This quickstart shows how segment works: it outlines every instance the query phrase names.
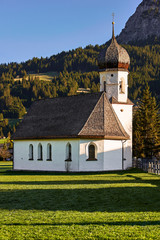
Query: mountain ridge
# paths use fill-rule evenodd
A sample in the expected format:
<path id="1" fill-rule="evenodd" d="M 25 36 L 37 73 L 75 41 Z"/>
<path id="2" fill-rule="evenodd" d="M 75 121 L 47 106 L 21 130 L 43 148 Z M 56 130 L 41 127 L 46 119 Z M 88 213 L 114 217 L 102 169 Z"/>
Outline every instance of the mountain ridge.
<path id="1" fill-rule="evenodd" d="M 155 42 L 160 43 L 160 0 L 143 0 L 138 6 L 134 14 L 130 17 L 126 23 L 125 27 L 117 37 L 117 41 L 121 44 L 137 44 L 146 41 L 146 43 L 151 43 Z"/>

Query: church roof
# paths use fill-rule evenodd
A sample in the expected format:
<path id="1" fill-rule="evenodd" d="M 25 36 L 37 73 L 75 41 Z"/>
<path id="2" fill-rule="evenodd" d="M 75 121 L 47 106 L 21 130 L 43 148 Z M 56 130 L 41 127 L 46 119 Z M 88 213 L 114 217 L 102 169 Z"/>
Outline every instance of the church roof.
<path id="1" fill-rule="evenodd" d="M 129 139 L 129 135 L 125 131 L 113 109 L 107 97 L 105 91 L 100 93 L 96 93 L 86 94 L 74 96 L 53 98 L 54 99 L 46 99 L 35 101 L 31 106 L 27 114 L 22 121 L 17 129 L 16 133 L 12 136 L 14 140 L 23 139 L 43 139 L 66 138 L 92 138 L 115 139 Z"/>
<path id="2" fill-rule="evenodd" d="M 109 47 L 104 49 L 100 54 L 99 57 L 99 62 L 98 60 L 99 67 L 100 69 L 113 68 L 128 69 L 128 68 L 130 64 L 130 58 L 126 50 L 118 44 L 114 35 L 114 23 L 113 25 L 113 31 L 111 43 Z"/>

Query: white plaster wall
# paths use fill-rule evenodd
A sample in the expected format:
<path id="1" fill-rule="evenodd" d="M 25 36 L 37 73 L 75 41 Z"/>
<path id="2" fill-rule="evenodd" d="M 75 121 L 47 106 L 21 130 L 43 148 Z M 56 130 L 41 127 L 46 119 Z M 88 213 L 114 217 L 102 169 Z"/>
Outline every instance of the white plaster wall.
<path id="1" fill-rule="evenodd" d="M 112 106 L 117 115 L 125 130 L 128 134 L 130 136 L 130 140 L 127 140 L 125 143 L 123 140 L 125 148 L 124 151 L 124 157 L 126 160 L 124 162 L 124 169 L 126 169 L 132 167 L 132 110 L 133 106 L 132 105 L 118 104 L 112 104 Z"/>
<path id="2" fill-rule="evenodd" d="M 104 150 L 104 140 L 96 140 L 94 139 L 86 140 L 81 139 L 80 141 L 80 145 L 79 150 L 80 148 L 79 166 L 79 171 L 101 171 L 105 170 L 103 168 Z M 90 143 L 92 143 L 96 145 L 97 149 L 97 161 L 87 161 L 88 157 L 88 147 Z"/>
<path id="3" fill-rule="evenodd" d="M 71 144 L 72 148 L 72 162 L 69 162 L 70 166 L 69 170 L 72 171 L 78 171 L 79 149 L 79 141 L 77 138 L 76 140 L 70 139 L 67 140 L 65 139 L 61 140 L 30 140 L 14 141 L 14 169 L 17 170 L 34 170 L 55 171 L 66 171 L 65 164 L 66 164 L 65 159 L 66 161 L 66 146 L 68 142 Z M 50 143 L 52 147 L 52 161 L 47 161 L 47 144 Z M 41 161 L 37 160 L 38 158 L 38 144 L 41 143 L 43 148 L 43 160 Z M 29 160 L 29 145 L 33 143 L 34 154 L 34 158 L 33 160 Z"/>
<path id="4" fill-rule="evenodd" d="M 72 147 L 72 162 L 69 162 L 70 168 L 69 166 L 69 171 L 97 171 L 118 170 L 122 170 L 122 145 L 121 141 L 107 140 L 83 139 L 79 140 L 80 139 L 74 140 L 70 139 L 68 140 L 45 140 L 39 141 L 35 140 L 29 141 L 30 140 L 22 141 L 14 141 L 14 170 L 26 170 L 49 171 L 66 171 L 65 163 L 66 157 L 66 146 L 69 141 Z M 97 149 L 97 161 L 87 161 L 88 157 L 88 147 L 90 143 L 95 144 Z M 47 144 L 50 143 L 52 147 L 52 161 L 47 161 Z M 43 148 L 43 160 L 41 161 L 37 160 L 38 156 L 38 144 L 41 143 Z M 34 160 L 29 160 L 29 145 L 33 143 L 34 153 Z M 125 168 L 129 167 L 125 164 Z M 128 154 L 125 152 L 126 156 Z M 128 158 L 127 163 L 128 165 Z"/>
<path id="5" fill-rule="evenodd" d="M 104 72 L 100 72 L 100 91 L 104 91 L 104 81 L 106 81 L 106 91 L 108 99 L 112 98 L 110 97 L 114 97 L 120 102 L 127 102 L 128 94 L 128 71 L 106 71 Z M 120 82 L 122 79 L 123 78 L 124 80 L 125 91 L 124 93 L 120 93 L 119 88 Z"/>
<path id="6" fill-rule="evenodd" d="M 119 140 L 104 140 L 104 165 L 103 169 L 106 171 L 115 170 L 122 170 L 122 142 Z"/>
<path id="7" fill-rule="evenodd" d="M 109 99 L 113 96 L 117 98 L 118 92 L 118 71 L 116 72 L 112 71 L 109 71 L 105 72 L 100 72 L 100 91 L 104 91 L 104 83 L 106 80 L 106 92 Z M 111 76 L 112 75 L 114 76 Z"/>

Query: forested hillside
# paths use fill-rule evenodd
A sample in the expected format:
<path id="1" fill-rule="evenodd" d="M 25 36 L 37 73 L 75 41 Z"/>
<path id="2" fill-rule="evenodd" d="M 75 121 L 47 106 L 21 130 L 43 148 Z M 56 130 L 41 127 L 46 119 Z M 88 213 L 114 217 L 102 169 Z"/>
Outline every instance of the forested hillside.
<path id="1" fill-rule="evenodd" d="M 19 64 L 15 63 L 5 64 L 0 64 L 0 112 L 3 118 L 21 118 L 34 100 L 42 98 L 47 98 L 61 96 L 72 95 L 77 94 L 77 88 L 90 88 L 90 91 L 95 92 L 99 90 L 98 55 L 105 46 L 93 46 L 89 45 L 84 49 L 80 48 L 67 52 L 61 52 L 60 54 L 54 55 L 49 58 L 35 58 Z M 160 61 L 160 45 L 151 45 L 140 47 L 136 46 L 124 45 L 130 56 L 131 60 L 129 80 L 129 97 L 134 100 L 141 96 L 142 89 L 146 82 L 148 82 L 154 95 L 160 95 L 160 67 L 159 69 Z M 51 81 L 41 81 L 37 73 L 45 73 L 53 71 L 57 73 Z M 22 80 L 14 80 L 18 77 Z M 6 135 L 7 131 L 4 130 Z"/>

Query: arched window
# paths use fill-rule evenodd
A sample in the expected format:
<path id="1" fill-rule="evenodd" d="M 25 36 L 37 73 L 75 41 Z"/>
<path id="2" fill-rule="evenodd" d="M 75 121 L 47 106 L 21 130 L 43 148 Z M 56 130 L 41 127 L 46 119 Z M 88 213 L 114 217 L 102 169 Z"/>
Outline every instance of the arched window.
<path id="1" fill-rule="evenodd" d="M 42 145 L 43 144 L 39 143 L 38 148 L 38 160 L 43 160 L 43 156 Z"/>
<path id="2" fill-rule="evenodd" d="M 123 77 L 122 77 L 120 82 L 119 83 L 119 92 L 121 93 L 125 93 L 125 81 Z"/>
<path id="3" fill-rule="evenodd" d="M 33 160 L 33 145 L 31 143 L 29 146 L 29 160 Z"/>
<path id="4" fill-rule="evenodd" d="M 98 160 L 96 159 L 97 157 L 97 149 L 95 144 L 91 143 L 90 145 L 89 143 L 88 150 L 88 160 Z"/>
<path id="5" fill-rule="evenodd" d="M 72 161 L 72 148 L 70 143 L 67 143 L 66 148 L 66 160 L 68 161 Z"/>
<path id="6" fill-rule="evenodd" d="M 50 161 L 52 160 L 52 148 L 51 144 L 47 144 L 47 160 Z"/>

